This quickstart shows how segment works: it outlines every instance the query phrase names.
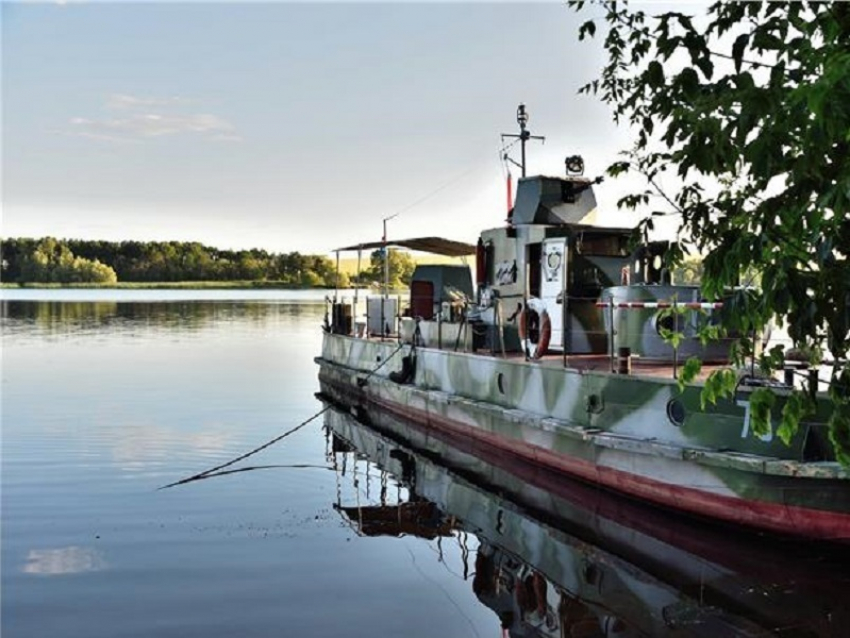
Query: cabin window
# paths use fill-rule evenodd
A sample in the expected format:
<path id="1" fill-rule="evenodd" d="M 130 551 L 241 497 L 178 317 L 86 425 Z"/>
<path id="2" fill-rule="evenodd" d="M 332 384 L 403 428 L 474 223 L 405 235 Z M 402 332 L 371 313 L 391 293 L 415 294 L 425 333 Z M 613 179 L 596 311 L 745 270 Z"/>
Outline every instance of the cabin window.
<path id="1" fill-rule="evenodd" d="M 611 234 L 599 235 L 583 232 L 577 235 L 575 241 L 576 251 L 583 255 L 607 256 L 612 257 L 622 257 L 627 255 L 627 249 L 629 236 L 621 234 Z"/>

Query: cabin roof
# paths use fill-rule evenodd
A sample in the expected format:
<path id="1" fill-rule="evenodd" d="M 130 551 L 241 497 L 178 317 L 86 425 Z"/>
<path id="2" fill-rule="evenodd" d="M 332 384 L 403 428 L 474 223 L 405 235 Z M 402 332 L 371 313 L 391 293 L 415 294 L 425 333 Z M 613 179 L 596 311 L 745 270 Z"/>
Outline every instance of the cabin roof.
<path id="1" fill-rule="evenodd" d="M 363 250 L 371 250 L 385 247 L 400 247 L 412 250 L 453 257 L 457 257 L 475 254 L 477 246 L 463 242 L 437 237 L 422 237 L 409 239 L 366 242 L 336 249 L 332 252 Z"/>

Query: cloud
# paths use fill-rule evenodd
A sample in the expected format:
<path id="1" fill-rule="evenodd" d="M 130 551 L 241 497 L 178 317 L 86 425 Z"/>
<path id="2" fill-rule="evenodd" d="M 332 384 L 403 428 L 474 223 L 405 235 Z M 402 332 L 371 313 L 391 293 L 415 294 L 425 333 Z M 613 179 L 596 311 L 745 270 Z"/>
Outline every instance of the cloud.
<path id="1" fill-rule="evenodd" d="M 60 575 L 99 571 L 107 569 L 107 563 L 100 551 L 92 548 L 76 546 L 69 546 L 60 548 L 42 549 L 35 549 L 28 552 L 27 563 L 23 566 L 22 571 L 27 574 L 50 575 Z"/>
<path id="2" fill-rule="evenodd" d="M 185 113 L 181 107 L 190 102 L 182 98 L 174 97 L 168 98 L 140 97 L 123 94 L 112 94 L 107 100 L 103 108 L 110 112 L 120 111 L 121 113 L 98 119 L 82 117 L 74 117 L 69 120 L 70 128 L 67 133 L 71 135 L 112 142 L 137 142 L 149 139 L 184 134 L 189 134 L 216 141 L 238 142 L 242 140 L 234 125 L 223 118 L 209 113 Z"/>
<path id="3" fill-rule="evenodd" d="M 108 98 L 104 108 L 111 109 L 128 109 L 144 107 L 160 107 L 176 105 L 188 102 L 188 100 L 178 97 L 161 98 L 141 97 L 124 94 L 112 94 Z"/>

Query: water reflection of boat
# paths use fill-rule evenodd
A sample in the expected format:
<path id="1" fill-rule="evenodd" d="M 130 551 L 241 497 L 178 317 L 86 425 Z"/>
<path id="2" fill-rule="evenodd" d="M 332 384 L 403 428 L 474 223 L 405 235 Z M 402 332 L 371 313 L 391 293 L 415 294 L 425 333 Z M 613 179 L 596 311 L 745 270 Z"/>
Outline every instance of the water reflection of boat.
<path id="1" fill-rule="evenodd" d="M 415 535 L 430 539 L 455 531 L 473 534 L 480 540 L 470 583 L 480 601 L 494 611 L 512 636 L 613 636 L 668 635 L 695 636 L 757 635 L 844 636 L 850 623 L 850 558 L 844 548 L 816 546 L 746 535 L 729 535 L 727 530 L 656 510 L 585 484 L 574 482 L 514 460 L 488 458 L 487 452 L 439 443 L 385 412 L 350 414 L 336 410 L 326 412 L 326 426 L 333 438 L 333 457 L 355 454 L 394 476 L 410 493 L 404 502 L 387 505 L 383 488 L 380 501 L 337 507 L 361 534 Z"/>

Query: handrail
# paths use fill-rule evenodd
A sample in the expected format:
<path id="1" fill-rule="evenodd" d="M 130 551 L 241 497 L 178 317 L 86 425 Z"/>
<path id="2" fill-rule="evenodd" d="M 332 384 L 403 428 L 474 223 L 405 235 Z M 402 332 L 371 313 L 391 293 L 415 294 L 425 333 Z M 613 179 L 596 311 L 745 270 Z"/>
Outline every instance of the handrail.
<path id="1" fill-rule="evenodd" d="M 719 309 L 723 308 L 723 302 L 680 302 L 659 301 L 655 302 L 595 302 L 596 307 L 612 307 L 620 309 L 671 309 L 675 308 L 694 309 Z"/>

